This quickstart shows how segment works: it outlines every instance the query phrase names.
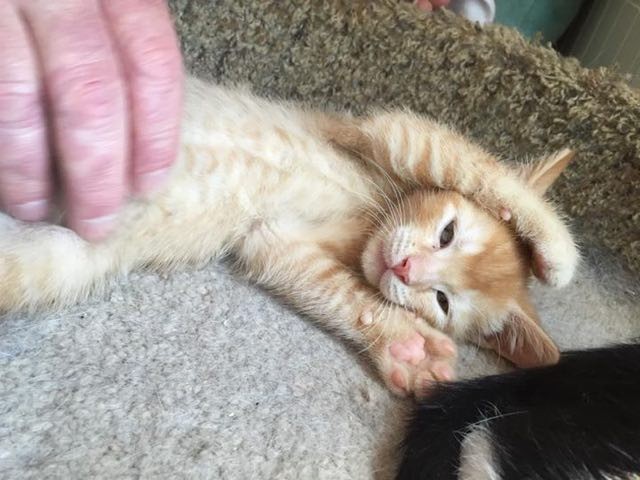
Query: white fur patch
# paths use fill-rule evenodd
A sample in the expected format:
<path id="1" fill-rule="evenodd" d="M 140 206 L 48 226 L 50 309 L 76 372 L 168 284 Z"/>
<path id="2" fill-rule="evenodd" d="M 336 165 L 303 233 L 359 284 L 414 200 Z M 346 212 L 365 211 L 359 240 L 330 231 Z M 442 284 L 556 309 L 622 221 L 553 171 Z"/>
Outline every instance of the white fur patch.
<path id="1" fill-rule="evenodd" d="M 454 295 L 449 295 L 450 308 L 449 323 L 453 330 L 454 335 L 462 337 L 466 335 L 466 333 L 471 325 L 469 320 L 476 314 L 474 293 L 470 291 L 462 291 L 457 293 Z"/>
<path id="2" fill-rule="evenodd" d="M 500 480 L 501 476 L 495 463 L 494 456 L 494 451 L 491 438 L 487 430 L 481 427 L 477 427 L 470 432 L 465 438 L 462 443 L 460 459 L 459 480 Z"/>
<path id="3" fill-rule="evenodd" d="M 409 288 L 402 283 L 392 272 L 386 271 L 383 275 L 380 282 L 379 288 L 382 294 L 389 300 L 401 306 L 408 306 L 408 300 Z"/>
<path id="4" fill-rule="evenodd" d="M 406 226 L 401 226 L 395 230 L 388 249 L 384 253 L 387 264 L 391 266 L 396 265 L 406 258 L 410 253 L 412 234 L 413 228 Z"/>
<path id="5" fill-rule="evenodd" d="M 467 212 L 461 209 L 458 216 L 457 228 L 455 233 L 456 237 L 455 241 L 457 246 L 460 251 L 468 255 L 475 255 L 481 252 L 484 248 L 488 231 L 485 224 L 476 218 L 474 213 Z"/>

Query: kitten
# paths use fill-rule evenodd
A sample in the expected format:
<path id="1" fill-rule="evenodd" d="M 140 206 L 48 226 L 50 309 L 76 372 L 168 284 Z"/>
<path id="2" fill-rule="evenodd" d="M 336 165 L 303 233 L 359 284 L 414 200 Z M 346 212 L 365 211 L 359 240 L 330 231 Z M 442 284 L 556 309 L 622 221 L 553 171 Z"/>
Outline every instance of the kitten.
<path id="1" fill-rule="evenodd" d="M 456 383 L 438 385 L 417 407 L 404 443 L 403 458 L 397 475 L 398 479 L 479 480 L 542 479 L 565 480 L 584 479 L 629 478 L 629 474 L 640 472 L 640 345 L 621 345 L 605 348 L 564 353 L 559 364 L 535 369 L 523 370 Z"/>
<path id="2" fill-rule="evenodd" d="M 427 380 L 453 378 L 456 349 L 449 335 L 479 342 L 521 365 L 553 363 L 557 360 L 557 349 L 539 326 L 525 286 L 530 269 L 516 234 L 532 246 L 535 273 L 549 285 L 562 286 L 571 279 L 579 256 L 566 226 L 539 194 L 556 179 L 571 157 L 565 152 L 521 173 L 530 185 L 477 146 L 440 124 L 407 112 L 382 112 L 363 118 L 309 111 L 284 103 L 269 102 L 238 90 L 227 89 L 188 79 L 180 155 L 167 188 L 149 199 L 130 202 L 123 212 L 118 231 L 106 242 L 91 245 L 61 226 L 23 224 L 4 216 L 0 218 L 0 311 L 41 308 L 76 302 L 110 278 L 142 266 L 167 267 L 231 254 L 244 273 L 326 327 L 367 350 L 389 388 L 400 394 L 411 393 Z M 512 217 L 510 227 L 498 217 Z"/>

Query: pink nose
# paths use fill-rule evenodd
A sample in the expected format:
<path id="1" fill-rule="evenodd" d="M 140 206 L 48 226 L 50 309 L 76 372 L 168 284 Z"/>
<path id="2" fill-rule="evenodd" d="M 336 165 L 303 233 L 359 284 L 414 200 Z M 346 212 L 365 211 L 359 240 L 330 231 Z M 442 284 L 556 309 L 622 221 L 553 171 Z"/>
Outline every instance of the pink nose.
<path id="1" fill-rule="evenodd" d="M 411 259 L 406 257 L 403 261 L 393 267 L 392 266 L 392 270 L 398 278 L 400 278 L 405 284 L 409 284 L 410 279 Z"/>

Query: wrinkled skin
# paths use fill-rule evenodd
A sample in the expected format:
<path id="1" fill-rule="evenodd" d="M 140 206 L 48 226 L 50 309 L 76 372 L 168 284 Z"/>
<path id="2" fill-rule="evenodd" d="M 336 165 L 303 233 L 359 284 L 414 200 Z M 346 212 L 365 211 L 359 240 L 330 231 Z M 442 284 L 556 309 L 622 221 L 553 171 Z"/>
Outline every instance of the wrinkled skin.
<path id="1" fill-rule="evenodd" d="M 35 221 L 46 219 L 52 204 L 63 190 L 67 224 L 85 239 L 97 240 L 105 237 L 115 225 L 120 207 L 128 194 L 143 194 L 160 188 L 176 155 L 182 98 L 182 64 L 176 37 L 166 3 L 162 0 L 0 0 L 0 207 L 20 220 Z M 59 173 L 59 182 L 54 181 L 54 169 Z"/>

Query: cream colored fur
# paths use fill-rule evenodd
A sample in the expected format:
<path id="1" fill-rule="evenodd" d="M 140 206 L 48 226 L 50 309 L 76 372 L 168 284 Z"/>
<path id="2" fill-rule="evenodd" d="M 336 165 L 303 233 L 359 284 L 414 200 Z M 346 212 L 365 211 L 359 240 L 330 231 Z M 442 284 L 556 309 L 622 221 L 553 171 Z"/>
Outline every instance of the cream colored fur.
<path id="1" fill-rule="evenodd" d="M 187 86 L 181 152 L 167 188 L 150 199 L 132 201 L 123 212 L 119 230 L 105 243 L 90 245 L 62 226 L 26 225 L 4 216 L 0 217 L 0 311 L 39 308 L 76 302 L 114 276 L 142 266 L 161 267 L 204 261 L 230 252 L 245 273 L 321 323 L 369 351 L 389 386 L 398 392 L 413 390 L 426 378 L 447 377 L 446 366 L 456 355 L 448 337 L 409 311 L 387 301 L 374 286 L 364 281 L 360 271 L 360 255 L 371 233 L 392 214 L 398 200 L 417 187 L 441 187 L 462 193 L 496 215 L 506 207 L 511 211 L 515 230 L 533 245 L 544 264 L 543 279 L 555 286 L 565 285 L 574 274 L 578 254 L 567 229 L 549 205 L 513 173 L 476 146 L 441 125 L 407 112 L 379 113 L 365 119 L 325 115 L 190 79 Z M 421 337 L 432 358 L 428 364 L 401 362 L 387 351 L 393 342 L 415 338 Z"/>

